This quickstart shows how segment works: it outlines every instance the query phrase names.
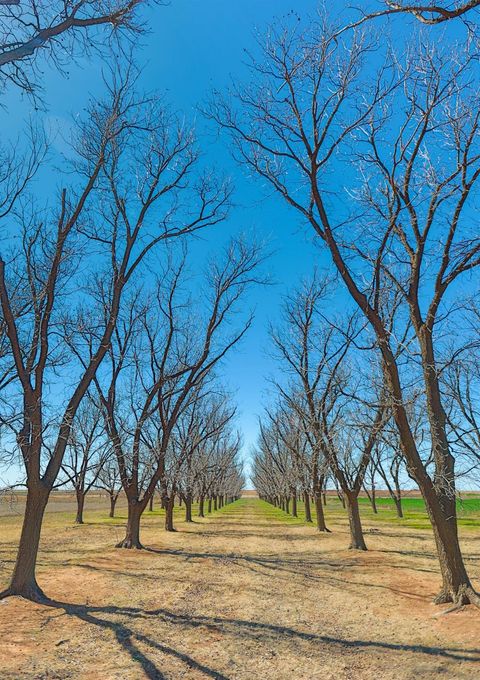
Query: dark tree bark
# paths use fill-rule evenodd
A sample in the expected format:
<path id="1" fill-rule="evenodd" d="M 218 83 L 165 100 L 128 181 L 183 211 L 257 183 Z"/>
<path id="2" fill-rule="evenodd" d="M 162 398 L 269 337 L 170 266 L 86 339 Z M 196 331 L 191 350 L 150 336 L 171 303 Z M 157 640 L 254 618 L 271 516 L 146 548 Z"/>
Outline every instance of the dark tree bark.
<path id="1" fill-rule="evenodd" d="M 76 496 L 77 510 L 75 522 L 77 524 L 82 524 L 84 523 L 83 519 L 83 515 L 85 499 L 85 494 L 83 490 L 77 488 L 76 492 Z"/>
<path id="2" fill-rule="evenodd" d="M 343 496 L 344 496 L 346 503 L 348 515 L 350 532 L 350 542 L 349 549 L 366 551 L 367 549 L 364 538 L 359 509 L 358 496 L 355 492 L 347 493 L 344 492 Z"/>
<path id="3" fill-rule="evenodd" d="M 125 538 L 116 545 L 117 548 L 136 549 L 142 549 L 143 547 L 140 541 L 140 525 L 141 517 L 146 505 L 146 502 L 139 503 L 136 499 L 128 499 L 128 512 L 126 532 Z"/>
<path id="4" fill-rule="evenodd" d="M 18 595 L 34 601 L 45 601 L 47 598 L 37 583 L 35 574 L 43 517 L 50 492 L 40 483 L 39 485 L 30 484 L 28 491 L 20 541 L 15 566 L 10 585 L 0 596 Z"/>
<path id="5" fill-rule="evenodd" d="M 292 497 L 292 516 L 294 517 L 298 517 L 297 504 L 297 499 L 296 494 L 297 493 L 293 492 Z"/>
<path id="6" fill-rule="evenodd" d="M 112 518 L 115 516 L 115 510 L 116 504 L 118 497 L 118 495 L 114 493 L 110 493 L 109 495 L 110 501 L 110 508 L 109 517 Z"/>
<path id="7" fill-rule="evenodd" d="M 315 499 L 316 521 L 317 530 L 321 532 L 330 532 L 326 525 L 323 507 L 322 502 L 322 492 L 317 492 L 314 497 Z"/>
<path id="8" fill-rule="evenodd" d="M 193 522 L 192 513 L 192 496 L 189 492 L 184 498 L 185 502 L 185 521 L 189 523 Z"/>
<path id="9" fill-rule="evenodd" d="M 311 513 L 310 500 L 308 492 L 304 492 L 305 517 L 307 523 L 308 522 L 312 522 L 312 517 Z"/>
<path id="10" fill-rule="evenodd" d="M 173 515 L 174 511 L 174 504 L 175 496 L 173 493 L 167 500 L 165 510 L 165 531 L 172 532 L 176 531 L 174 527 Z"/>
<path id="11" fill-rule="evenodd" d="M 203 495 L 201 495 L 199 499 L 199 505 L 198 516 L 201 517 L 205 517 L 204 508 L 204 503 L 205 499 Z"/>

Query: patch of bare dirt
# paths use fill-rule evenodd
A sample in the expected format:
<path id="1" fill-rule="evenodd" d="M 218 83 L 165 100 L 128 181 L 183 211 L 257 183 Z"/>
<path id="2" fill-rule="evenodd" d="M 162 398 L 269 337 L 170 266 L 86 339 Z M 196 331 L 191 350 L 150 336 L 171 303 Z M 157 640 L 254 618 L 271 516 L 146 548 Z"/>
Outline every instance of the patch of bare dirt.
<path id="1" fill-rule="evenodd" d="M 94 522 L 68 531 L 55 513 L 47 520 L 40 557 L 39 580 L 52 600 L 51 606 L 39 606 L 14 597 L 0 603 L 0 677 L 13 680 L 55 678 L 130 680 L 145 678 L 251 680 L 255 677 L 270 680 L 317 678 L 324 680 L 431 679 L 441 677 L 465 680 L 480 677 L 480 613 L 470 608 L 444 617 L 431 602 L 440 582 L 430 535 L 390 525 L 368 536 L 369 552 L 357 554 L 345 549 L 348 541 L 344 516 L 330 515 L 331 534 L 319 536 L 311 526 L 289 524 L 266 516 L 264 504 L 251 496 L 189 526 L 179 521 L 177 534 L 162 532 L 160 515 L 146 516 L 142 539 L 153 551 L 124 551 L 111 548 L 123 528 Z M 472 578 L 479 579 L 478 537 L 470 533 L 464 542 Z M 2 544 L 7 566 L 0 571 L 2 583 L 8 579 L 16 528 L 11 527 Z"/>

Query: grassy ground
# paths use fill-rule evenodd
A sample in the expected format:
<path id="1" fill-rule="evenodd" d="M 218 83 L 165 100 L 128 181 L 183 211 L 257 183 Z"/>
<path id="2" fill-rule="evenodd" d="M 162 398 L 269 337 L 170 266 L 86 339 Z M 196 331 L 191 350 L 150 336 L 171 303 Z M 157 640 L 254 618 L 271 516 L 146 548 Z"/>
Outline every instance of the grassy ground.
<path id="1" fill-rule="evenodd" d="M 150 551 L 119 551 L 112 547 L 123 535 L 126 510 L 120 506 L 118 518 L 106 518 L 107 499 L 92 498 L 85 513 L 86 525 L 73 526 L 74 508 L 47 513 L 39 562 L 39 582 L 53 601 L 51 606 L 39 606 L 12 597 L 0 603 L 0 678 L 15 680 L 57 678 L 130 680 L 145 678 L 289 679 L 317 678 L 341 680 L 444 678 L 474 679 L 480 676 L 480 612 L 470 609 L 445 616 L 430 602 L 440 583 L 430 532 L 424 528 L 425 516 L 422 507 L 409 498 L 404 521 L 395 519 L 390 506 L 383 502 L 377 516 L 362 502 L 362 511 L 369 552 L 358 554 L 346 550 L 348 535 L 345 514 L 337 500 L 329 497 L 326 512 L 331 534 L 320 535 L 300 518 L 293 518 L 250 496 L 190 525 L 183 522 L 183 509 L 176 510 L 178 532 L 164 533 L 162 511 L 145 514 L 142 537 Z M 8 582 L 20 527 L 20 515 L 0 517 L 0 587 Z M 469 571 L 480 588 L 479 525 L 463 524 L 460 529 Z M 473 505 L 467 518 L 478 522 L 479 514 Z"/>

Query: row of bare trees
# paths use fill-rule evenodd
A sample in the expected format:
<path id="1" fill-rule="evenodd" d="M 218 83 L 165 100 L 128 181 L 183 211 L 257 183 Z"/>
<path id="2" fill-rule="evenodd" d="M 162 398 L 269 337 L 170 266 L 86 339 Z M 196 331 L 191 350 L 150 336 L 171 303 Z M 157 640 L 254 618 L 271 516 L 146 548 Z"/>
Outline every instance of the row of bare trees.
<path id="1" fill-rule="evenodd" d="M 239 496 L 243 483 L 242 466 L 239 460 L 240 436 L 232 430 L 232 422 L 235 415 L 235 407 L 229 406 L 227 396 L 222 394 L 213 395 L 205 391 L 192 395 L 188 405 L 177 421 L 162 463 L 162 476 L 156 487 L 157 495 L 166 511 L 165 526 L 166 530 L 173 530 L 173 507 L 175 500 L 185 504 L 187 522 L 192 522 L 192 503 L 198 499 L 198 515 L 203 518 L 208 502 L 208 512 Z M 76 497 L 77 510 L 75 522 L 82 525 L 86 496 L 92 491 L 108 494 L 110 509 L 109 516 L 114 517 L 117 500 L 124 489 L 117 458 L 108 432 L 106 416 L 98 402 L 88 396 L 77 412 L 56 488 L 73 489 Z M 141 489 L 149 481 L 158 462 L 156 446 L 143 447 L 139 462 Z M 153 511 L 155 492 L 150 495 L 148 508 Z M 134 547 L 141 548 L 138 525 L 136 532 L 136 542 Z"/>
<path id="2" fill-rule="evenodd" d="M 443 582 L 436 602 L 480 603 L 467 573 L 458 536 L 456 502 L 456 448 L 449 439 L 449 406 L 441 379 L 446 366 L 458 363 L 467 347 L 478 340 L 478 331 L 465 303 L 469 292 L 474 295 L 480 252 L 476 214 L 480 168 L 478 44 L 475 39 L 445 49 L 424 34 L 401 53 L 385 52 L 382 65 L 375 70 L 369 57 L 374 52 L 379 59 L 381 44 L 364 26 L 339 36 L 326 15 L 304 31 L 284 29 L 270 32 L 261 55 L 252 64 L 250 83 L 235 88 L 228 98 L 218 93 L 210 106 L 210 117 L 230 135 L 236 156 L 312 229 L 340 284 L 345 305 L 353 305 L 371 335 L 377 352 L 372 373 L 376 378 L 376 405 L 370 414 L 363 439 L 355 438 L 360 478 L 363 473 L 363 458 L 386 420 L 384 398 L 395 426 L 406 469 L 422 493 L 433 530 Z M 416 435 L 417 410 L 412 407 L 412 389 L 419 394 L 428 430 L 420 441 Z M 355 493 L 362 481 L 354 474 L 345 488 Z M 331 469 L 337 468 L 336 455 L 331 460 Z M 328 355 L 336 362 L 336 347 Z M 308 402 L 308 385 L 301 396 Z M 345 475 L 339 467 L 338 479 Z"/>
<path id="3" fill-rule="evenodd" d="M 240 322 L 237 312 L 247 288 L 255 281 L 260 249 L 237 239 L 226 248 L 224 256 L 207 264 L 195 296 L 189 290 L 186 252 L 176 263 L 170 244 L 225 220 L 230 196 L 230 186 L 200 165 L 194 133 L 164 107 L 158 98 L 137 96 L 130 69 L 124 76 L 113 74 L 105 101 L 92 104 L 72 143 L 71 182 L 42 209 L 29 199 L 24 185 L 20 197 L 12 196 L 6 219 L 18 233 L 0 263 L 0 300 L 2 312 L 2 422 L 11 434 L 14 453 L 20 452 L 25 472 L 27 501 L 17 560 L 9 592 L 41 599 L 42 593 L 35 581 L 35 566 L 45 506 L 62 470 L 66 471 L 65 455 L 72 438 L 72 427 L 83 400 L 89 395 L 99 407 L 118 465 L 122 486 L 128 500 L 129 516 L 125 546 L 139 546 L 139 518 L 165 472 L 166 454 L 179 419 L 202 390 L 214 389 L 214 372 L 218 364 L 249 328 L 251 318 Z M 34 161 L 41 165 L 41 154 Z"/>
<path id="4" fill-rule="evenodd" d="M 248 329 L 248 320 L 229 335 L 224 333 L 247 287 L 254 281 L 259 250 L 238 242 L 229 249 L 225 261 L 212 267 L 200 301 L 177 303 L 181 268 L 154 285 L 149 275 L 167 264 L 166 246 L 225 220 L 231 187 L 203 166 L 193 132 L 166 108 L 161 97 L 139 95 L 131 63 L 111 76 L 104 100 L 91 103 L 76 129 L 62 171 L 60 191 L 36 199 L 31 179 L 47 169 L 47 142 L 34 126 L 24 154 L 19 146 L 3 150 L 0 180 L 0 228 L 6 237 L 0 260 L 0 393 L 3 443 L 23 464 L 28 499 L 11 586 L 3 593 L 44 598 L 34 576 L 42 523 L 49 495 L 69 469 L 67 452 L 76 442 L 73 427 L 85 398 L 96 403 L 128 502 L 129 519 L 124 546 L 140 545 L 139 519 L 158 485 L 170 499 L 178 486 L 187 499 L 193 492 L 189 475 L 177 480 L 175 458 L 198 396 L 213 390 L 215 367 Z M 272 33 L 261 61 L 254 65 L 252 85 L 213 105 L 209 115 L 232 134 L 239 157 L 312 226 L 376 339 L 384 377 L 370 431 L 375 434 L 385 420 L 382 389 L 391 393 L 392 413 L 407 466 L 424 495 L 437 542 L 444 583 L 440 600 L 477 601 L 462 560 L 456 528 L 454 450 L 446 436 L 447 423 L 454 417 L 444 409 L 434 337 L 461 279 L 477 265 L 478 243 L 464 216 L 478 177 L 476 87 L 471 87 L 475 41 L 454 61 L 426 46 L 386 65 L 376 80 L 365 66 L 374 44 L 352 24 L 343 32 L 325 22 L 304 34 Z M 100 50 L 104 59 L 142 29 L 142 9 L 149 3 L 141 0 L 61 0 L 49 3 L 32 1 L 3 3 L 0 13 L 0 82 L 35 95 L 46 60 L 59 72 L 77 56 Z M 417 446 L 406 391 L 405 367 L 397 362 L 406 318 L 423 377 L 434 470 L 430 475 Z M 406 13 L 427 24 L 474 16 L 478 2 L 431 5 L 386 2 L 386 14 Z M 362 183 L 351 187 L 348 202 L 331 164 L 352 144 Z M 235 450 L 235 437 L 231 433 L 219 448 Z M 388 291 L 401 300 L 391 312 Z M 341 194 L 340 204 L 334 205 L 334 188 Z M 461 404 L 473 415 L 467 398 Z"/>

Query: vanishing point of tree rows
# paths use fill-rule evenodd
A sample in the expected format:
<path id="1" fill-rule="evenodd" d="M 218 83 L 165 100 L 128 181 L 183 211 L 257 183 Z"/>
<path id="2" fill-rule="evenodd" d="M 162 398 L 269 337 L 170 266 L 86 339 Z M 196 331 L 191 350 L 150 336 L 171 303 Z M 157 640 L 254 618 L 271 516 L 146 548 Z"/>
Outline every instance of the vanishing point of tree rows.
<path id="1" fill-rule="evenodd" d="M 480 605 L 466 570 L 457 529 L 457 487 L 474 476 L 479 464 L 479 311 L 475 298 L 480 251 L 476 213 L 480 164 L 477 2 L 419 4 L 388 1 L 354 9 L 348 22 L 318 11 L 306 24 L 292 15 L 270 29 L 251 58 L 249 76 L 229 91 L 213 92 L 202 114 L 223 136 L 239 166 L 282 203 L 293 224 L 306 226 L 319 254 L 310 276 L 284 298 L 281 319 L 270 328 L 271 349 L 278 362 L 254 455 L 253 480 L 262 498 L 296 514 L 297 498 L 302 497 L 308 522 L 313 501 L 318 530 L 328 531 L 321 500 L 328 485 L 334 485 L 348 513 L 352 549 L 366 550 L 357 497 L 365 489 L 375 510 L 375 485 L 388 489 L 400 516 L 406 476 L 419 488 L 432 526 L 442 579 L 437 602 Z M 118 548 L 141 548 L 141 516 L 157 495 L 165 511 L 166 530 L 173 530 L 173 505 L 180 498 L 191 521 L 193 500 L 198 500 L 200 515 L 238 497 L 244 483 L 233 399 L 222 379 L 222 362 L 250 329 L 253 317 L 244 311 L 251 289 L 261 281 L 262 248 L 239 235 L 200 268 L 192 244 L 196 234 L 221 228 L 234 208 L 233 186 L 207 165 L 194 130 L 155 93 L 142 93 L 135 49 L 138 34 L 147 33 L 146 9 L 161 17 L 162 5 L 138 0 L 29 2 L 0 9 L 0 76 L 4 93 L 15 88 L 43 108 L 42 62 L 61 72 L 77 54 L 99 54 L 110 66 L 103 91 L 74 122 L 60 176 L 62 187 L 39 200 L 32 180 L 49 169 L 49 141 L 33 118 L 22 145 L 2 148 L 0 211 L 4 240 L 0 262 L 0 405 L 4 465 L 23 465 L 26 505 L 16 562 L 7 595 L 47 599 L 36 580 L 36 562 L 45 508 L 53 490 L 65 485 L 75 490 L 80 524 L 86 495 L 93 487 L 107 491 L 112 514 L 121 491 L 128 505 L 126 533 Z M 397 27 L 415 24 L 414 35 L 395 48 L 385 40 L 385 21 Z"/>

